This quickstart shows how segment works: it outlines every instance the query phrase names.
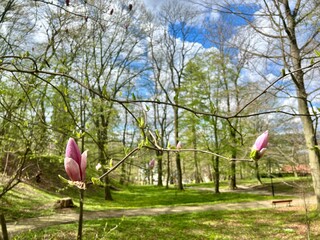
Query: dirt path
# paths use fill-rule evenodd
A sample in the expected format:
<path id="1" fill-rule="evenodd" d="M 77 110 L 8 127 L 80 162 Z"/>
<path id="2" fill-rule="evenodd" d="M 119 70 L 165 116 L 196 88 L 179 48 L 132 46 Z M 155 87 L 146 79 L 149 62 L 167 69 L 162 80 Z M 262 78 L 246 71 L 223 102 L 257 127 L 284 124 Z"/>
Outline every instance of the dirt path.
<path id="1" fill-rule="evenodd" d="M 84 217 L 85 220 L 97 219 L 102 218 L 106 218 L 138 216 L 181 213 L 185 213 L 203 211 L 226 210 L 254 209 L 261 208 L 272 208 L 272 200 L 266 200 L 264 201 L 251 202 L 237 203 L 224 203 L 212 205 L 192 206 L 183 206 L 152 208 L 126 209 L 128 210 L 112 210 L 89 212 L 85 212 Z M 39 228 L 44 228 L 49 226 L 70 223 L 78 221 L 78 213 L 64 213 L 62 214 L 57 214 L 50 216 L 40 217 L 36 218 L 22 219 L 18 221 L 14 222 L 7 223 L 7 229 L 10 236 L 12 236 L 20 232 L 26 231 Z M 311 205 L 316 203 L 315 197 L 310 197 L 305 200 L 298 198 L 293 199 L 292 206 L 298 206 Z M 283 204 L 276 207 L 287 207 Z"/>

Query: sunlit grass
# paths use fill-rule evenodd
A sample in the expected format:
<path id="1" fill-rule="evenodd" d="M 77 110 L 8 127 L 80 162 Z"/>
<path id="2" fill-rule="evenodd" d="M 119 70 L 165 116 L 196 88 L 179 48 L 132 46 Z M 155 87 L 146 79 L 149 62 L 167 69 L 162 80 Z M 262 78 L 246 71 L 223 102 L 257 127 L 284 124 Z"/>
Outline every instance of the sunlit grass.
<path id="1" fill-rule="evenodd" d="M 205 191 L 193 189 L 186 189 L 182 191 L 174 189 L 167 189 L 154 186 L 135 186 L 113 192 L 114 201 L 103 201 L 103 189 L 99 189 L 99 191 L 89 190 L 86 193 L 85 210 L 89 211 L 119 208 L 126 209 L 132 208 L 153 207 L 169 206 L 188 205 L 198 205 L 223 203 L 255 201 L 272 199 L 272 196 L 265 196 L 246 193 L 227 192 L 219 194 L 215 194 L 211 191 Z"/>
<path id="2" fill-rule="evenodd" d="M 34 188 L 26 184 L 22 183 L 11 190 L 5 196 L 0 199 L 0 208 L 1 212 L 5 215 L 7 221 L 15 220 L 20 218 L 40 216 L 43 215 L 49 215 L 54 213 L 53 205 L 56 200 L 59 199 L 56 195 L 47 193 L 47 192 Z"/>
<path id="3" fill-rule="evenodd" d="M 192 185 L 193 187 L 186 186 L 185 190 L 180 191 L 173 187 L 167 189 L 163 187 L 151 186 L 126 186 L 120 187 L 120 191 L 112 191 L 113 201 L 104 201 L 104 188 L 97 186 L 90 186 L 85 193 L 85 203 L 84 207 L 85 211 L 92 211 L 112 209 L 125 209 L 168 206 L 189 205 L 198 205 L 224 203 L 255 201 L 272 199 L 271 194 L 266 195 L 252 194 L 240 192 L 225 192 L 218 194 L 213 194 L 213 182 L 204 184 Z M 56 200 L 65 197 L 71 197 L 76 205 L 79 206 L 78 199 L 79 193 L 77 188 L 69 187 L 59 193 L 55 192 L 51 193 L 36 189 L 22 183 L 15 188 L 0 199 L 0 209 L 5 215 L 7 220 L 10 221 L 23 218 L 54 214 L 56 211 L 53 206 Z M 290 185 L 284 184 L 276 179 L 274 180 L 276 192 L 284 192 L 289 194 L 298 190 Z M 290 179 L 291 183 L 295 181 L 306 187 L 306 180 L 304 177 L 302 180 Z M 199 190 L 194 186 L 199 187 L 212 188 L 208 190 Z M 252 180 L 243 183 L 250 186 Z M 270 190 L 270 186 L 264 183 L 264 187 Z M 276 198 L 281 198 L 281 194 L 276 194 Z M 74 208 L 75 212 L 79 208 Z M 222 184 L 227 185 L 226 181 Z"/>
<path id="4" fill-rule="evenodd" d="M 303 209 L 298 210 L 294 209 L 286 208 L 284 209 L 245 210 L 229 211 L 214 211 L 180 214 L 135 217 L 93 220 L 85 221 L 84 226 L 84 239 L 175 239 L 239 239 L 243 240 L 248 239 L 268 239 L 272 240 L 283 239 L 306 239 L 307 235 L 307 226 Z M 77 224 L 69 224 L 67 225 L 55 226 L 40 230 L 31 232 L 17 236 L 15 239 L 75 239 L 77 228 Z M 320 235 L 320 228 L 319 230 L 320 218 L 315 213 L 311 220 L 311 239 L 319 239 Z"/>

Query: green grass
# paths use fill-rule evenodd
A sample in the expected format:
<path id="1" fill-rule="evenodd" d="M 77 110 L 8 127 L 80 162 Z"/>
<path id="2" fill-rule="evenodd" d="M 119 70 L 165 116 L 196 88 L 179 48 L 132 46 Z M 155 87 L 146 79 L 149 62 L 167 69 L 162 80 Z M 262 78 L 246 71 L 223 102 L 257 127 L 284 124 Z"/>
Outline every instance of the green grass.
<path id="1" fill-rule="evenodd" d="M 84 211 L 91 211 L 113 209 L 124 209 L 148 207 L 174 206 L 181 205 L 198 205 L 224 203 L 237 202 L 255 201 L 271 199 L 271 193 L 267 196 L 262 195 L 237 192 L 226 192 L 219 194 L 215 194 L 211 191 L 201 191 L 188 187 L 183 191 L 179 191 L 174 188 L 166 189 L 162 187 L 150 186 L 135 186 L 121 187 L 121 191 L 113 191 L 112 194 L 114 201 L 104 201 L 104 189 L 98 186 L 91 186 L 86 190 Z M 22 183 L 4 196 L 0 201 L 0 211 L 4 213 L 7 221 L 11 221 L 22 218 L 34 217 L 38 216 L 54 214 L 55 212 L 53 206 L 55 201 L 60 198 L 67 197 L 71 197 L 74 201 L 76 205 L 79 205 L 78 200 L 78 189 L 69 187 L 59 192 L 48 192 L 33 188 L 30 186 Z M 276 198 L 281 198 L 279 192 L 288 194 L 296 192 L 298 188 L 293 184 L 289 185 L 284 183 L 277 179 L 274 179 L 276 192 Z M 295 179 L 289 179 L 291 183 L 299 184 L 305 186 L 307 180 L 304 178 L 299 180 Z M 213 183 L 205 183 L 207 184 L 192 185 L 200 187 L 213 188 Z M 270 185 L 266 184 L 262 186 L 257 186 L 256 190 L 266 189 L 270 192 Z M 244 183 L 251 186 L 251 180 Z M 222 183 L 226 186 L 226 181 Z M 77 211 L 77 207 L 73 210 Z"/>
<path id="2" fill-rule="evenodd" d="M 262 200 L 272 199 L 272 196 L 265 196 L 246 193 L 228 192 L 219 194 L 215 194 L 211 191 L 201 191 L 193 189 L 186 189 L 182 191 L 179 191 L 175 189 L 167 189 L 154 186 L 132 186 L 119 191 L 113 192 L 114 201 L 103 201 L 103 189 L 90 189 L 86 192 L 85 201 L 85 210 L 89 211 L 120 208 L 123 209 L 150 207 L 172 206 L 185 205 L 195 205 L 214 204 L 221 203 L 257 201 Z M 77 195 L 74 195 L 74 199 L 77 201 Z M 277 198 L 281 198 L 281 196 L 277 196 Z"/>
<path id="3" fill-rule="evenodd" d="M 16 220 L 21 218 L 42 216 L 43 215 L 49 215 L 54 214 L 53 204 L 59 197 L 51 193 L 46 192 L 32 187 L 26 184 L 21 183 L 11 190 L 5 196 L 0 199 L 0 211 L 4 214 L 7 221 L 11 221 Z"/>
<path id="4" fill-rule="evenodd" d="M 239 239 L 243 240 L 248 239 L 268 239 L 272 240 L 283 239 L 306 239 L 307 233 L 304 212 L 293 209 L 287 208 L 285 209 L 280 209 L 221 211 L 213 211 L 185 214 L 179 214 L 123 218 L 105 219 L 85 221 L 83 234 L 85 239 L 133 239 L 146 239 L 150 240 L 155 239 L 220 239 L 226 240 Z M 77 224 L 69 224 L 65 225 L 55 226 L 40 230 L 18 235 L 13 239 L 76 239 Z M 319 215 L 312 216 L 311 235 L 311 239 L 319 239 L 320 235 L 319 225 L 320 221 Z"/>

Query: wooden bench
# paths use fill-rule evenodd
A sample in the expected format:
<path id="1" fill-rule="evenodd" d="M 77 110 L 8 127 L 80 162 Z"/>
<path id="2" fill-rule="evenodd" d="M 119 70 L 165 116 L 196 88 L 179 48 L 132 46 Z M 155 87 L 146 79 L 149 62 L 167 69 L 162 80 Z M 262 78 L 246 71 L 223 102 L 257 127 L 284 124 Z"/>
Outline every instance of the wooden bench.
<path id="1" fill-rule="evenodd" d="M 287 203 L 287 206 L 290 207 L 291 205 L 292 200 L 291 199 L 289 200 L 276 200 L 272 201 L 272 204 L 275 208 L 277 204 L 282 203 Z"/>

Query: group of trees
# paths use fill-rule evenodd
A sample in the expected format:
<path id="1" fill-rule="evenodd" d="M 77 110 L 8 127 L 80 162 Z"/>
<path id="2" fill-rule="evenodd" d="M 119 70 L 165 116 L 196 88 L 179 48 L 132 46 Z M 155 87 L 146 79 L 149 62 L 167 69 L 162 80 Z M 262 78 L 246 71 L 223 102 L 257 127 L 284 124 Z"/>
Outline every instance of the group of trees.
<path id="1" fill-rule="evenodd" d="M 83 150 L 89 149 L 88 165 L 92 169 L 100 162 L 103 174 L 132 149 L 140 145 L 143 150 L 127 158 L 118 170 L 117 180 L 123 183 L 134 180 L 137 174 L 151 172 L 146 165 L 152 158 L 156 159 L 157 184 L 162 186 L 174 181 L 179 189 L 183 189 L 183 180 L 203 181 L 205 177 L 215 181 L 215 191 L 219 193 L 219 179 L 224 176 L 230 180 L 230 188 L 236 188 L 236 177 L 253 174 L 258 165 L 247 161 L 250 148 L 256 136 L 269 128 L 271 137 L 271 150 L 266 162 L 261 162 L 259 166 L 280 166 L 283 161 L 294 162 L 305 160 L 305 150 L 307 151 L 316 194 L 320 203 L 320 157 L 317 143 L 318 91 L 318 56 L 314 53 L 319 47 L 319 1 L 282 1 L 272 0 L 259 3 L 225 1 L 222 6 L 210 0 L 194 1 L 164 1 L 154 9 L 148 8 L 140 1 L 129 2 L 120 0 L 81 1 L 5 0 L 0 3 L 0 143 L 2 163 L 1 170 L 6 172 L 6 163 L 13 161 L 19 162 L 18 170 L 6 182 L 7 190 L 19 182 L 27 168 L 26 161 L 47 155 L 63 157 L 67 139 L 74 136 Z M 105 199 L 112 199 L 109 187 L 110 175 L 105 178 Z M 174 147 L 179 141 L 183 143 L 183 150 L 179 151 Z M 294 140 L 300 139 L 303 132 L 304 138 L 297 144 Z"/>

